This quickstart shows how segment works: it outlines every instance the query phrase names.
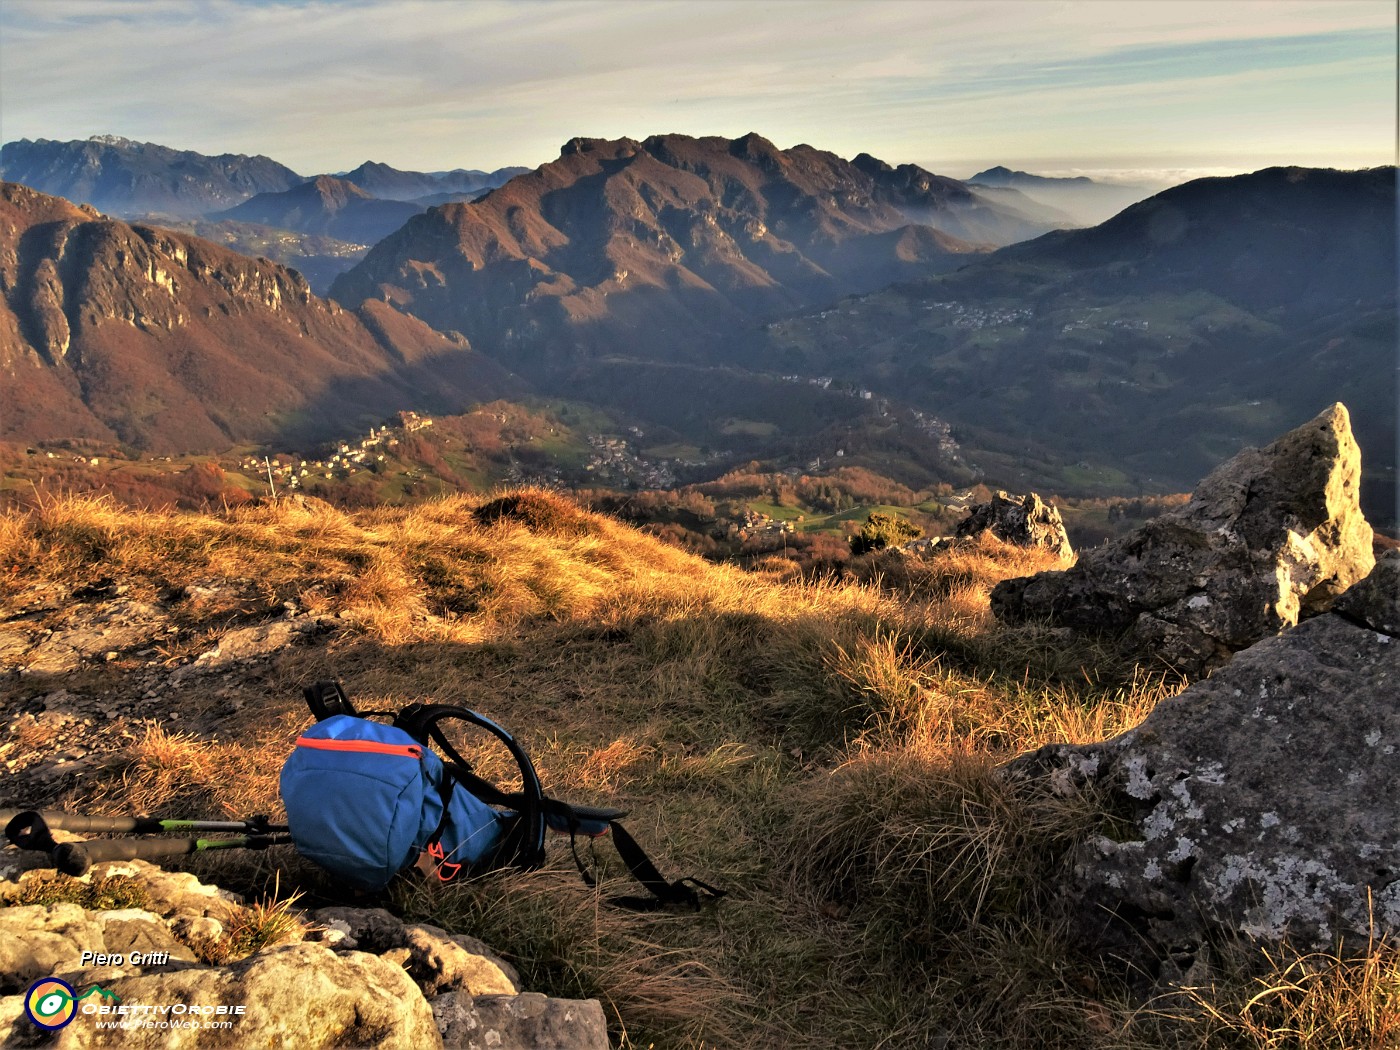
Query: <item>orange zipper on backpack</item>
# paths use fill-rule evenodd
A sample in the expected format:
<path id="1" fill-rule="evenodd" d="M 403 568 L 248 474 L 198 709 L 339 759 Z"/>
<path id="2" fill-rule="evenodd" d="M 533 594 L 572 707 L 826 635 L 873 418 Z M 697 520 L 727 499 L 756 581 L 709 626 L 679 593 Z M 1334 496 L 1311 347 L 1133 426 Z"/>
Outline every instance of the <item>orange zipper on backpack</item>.
<path id="1" fill-rule="evenodd" d="M 415 745 L 399 745 L 363 740 L 342 740 L 302 736 L 297 739 L 296 745 L 318 749 L 336 751 L 386 754 L 422 759 L 422 747 Z"/>

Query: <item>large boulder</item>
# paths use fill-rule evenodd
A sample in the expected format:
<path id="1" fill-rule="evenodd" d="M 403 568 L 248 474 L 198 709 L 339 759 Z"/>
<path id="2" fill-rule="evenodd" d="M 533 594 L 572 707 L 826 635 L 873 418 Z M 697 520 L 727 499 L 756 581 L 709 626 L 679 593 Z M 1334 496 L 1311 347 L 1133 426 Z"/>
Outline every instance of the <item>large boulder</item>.
<path id="1" fill-rule="evenodd" d="M 1093 949 L 1127 962 L 1140 974 L 1168 982 L 1200 979 L 1210 946 L 1238 939 L 1288 942 L 1303 950 L 1331 950 L 1339 937 L 1355 949 L 1373 934 L 1400 935 L 1400 679 L 1400 551 L 1390 551 L 1367 579 L 1347 593 L 1336 609 L 1245 650 L 1219 672 L 1159 705 L 1140 726 L 1110 741 L 1084 746 L 1051 745 L 1013 761 L 1005 772 L 1065 796 L 1087 792 L 1110 812 L 1102 833 L 1080 845 L 1068 893 L 1080 939 Z"/>
<path id="2" fill-rule="evenodd" d="M 957 524 L 955 534 L 957 538 L 971 538 L 989 531 L 1002 541 L 1024 547 L 1044 549 L 1064 559 L 1072 557 L 1073 551 L 1058 509 L 1042 500 L 1037 493 L 1029 493 L 1023 497 L 997 491 L 990 500 L 972 506 L 966 519 Z"/>
<path id="3" fill-rule="evenodd" d="M 1160 660 L 1191 678 L 1221 666 L 1236 652 L 1330 606 L 1332 600 L 1372 570 L 1372 532 L 1359 507 L 1360 457 L 1345 407 L 1339 403 L 1263 449 L 1247 449 L 1209 474 L 1182 508 L 1153 519 L 1127 537 L 1082 554 L 1075 567 L 1002 582 L 991 592 L 991 610 L 1008 622 L 1039 619 L 1076 630 L 1121 636 L 1126 647 L 1144 659 Z"/>

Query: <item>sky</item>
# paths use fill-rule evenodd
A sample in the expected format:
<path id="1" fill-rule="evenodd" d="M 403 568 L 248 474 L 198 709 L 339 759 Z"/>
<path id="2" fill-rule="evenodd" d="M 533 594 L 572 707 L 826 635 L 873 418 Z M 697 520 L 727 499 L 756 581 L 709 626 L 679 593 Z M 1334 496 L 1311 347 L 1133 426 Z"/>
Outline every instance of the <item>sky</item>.
<path id="1" fill-rule="evenodd" d="M 804 142 L 849 158 L 860 152 L 962 178 L 995 164 L 1042 173 L 1158 182 L 1286 164 L 1357 167 L 1396 163 L 1396 7 L 1393 0 L 739 0 L 0 0 L 0 141 L 113 134 L 201 152 L 265 154 L 306 175 L 347 170 L 368 159 L 424 171 L 544 164 L 573 136 L 642 138 L 659 133 L 736 136 L 755 130 L 783 148 Z"/>

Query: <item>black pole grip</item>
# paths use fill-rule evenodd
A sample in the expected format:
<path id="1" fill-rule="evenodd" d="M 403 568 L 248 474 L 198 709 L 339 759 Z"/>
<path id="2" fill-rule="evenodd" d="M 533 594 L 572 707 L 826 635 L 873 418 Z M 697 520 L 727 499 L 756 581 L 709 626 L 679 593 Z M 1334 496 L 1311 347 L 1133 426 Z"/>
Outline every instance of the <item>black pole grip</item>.
<path id="1" fill-rule="evenodd" d="M 63 873 L 75 876 L 82 875 L 95 863 L 113 860 L 147 859 L 188 854 L 197 851 L 199 840 L 194 838 L 169 838 L 142 840 L 101 840 L 58 844 L 51 855 L 56 867 Z"/>
<path id="2" fill-rule="evenodd" d="M 53 811 L 21 811 L 18 816 L 37 815 L 51 829 L 80 834 L 109 833 L 157 833 L 163 830 L 159 819 L 124 816 L 92 816 Z"/>
<path id="3" fill-rule="evenodd" d="M 48 853 L 55 847 L 56 843 L 42 814 L 34 811 L 24 811 L 15 814 L 6 824 L 4 831 L 6 838 L 18 848 Z"/>

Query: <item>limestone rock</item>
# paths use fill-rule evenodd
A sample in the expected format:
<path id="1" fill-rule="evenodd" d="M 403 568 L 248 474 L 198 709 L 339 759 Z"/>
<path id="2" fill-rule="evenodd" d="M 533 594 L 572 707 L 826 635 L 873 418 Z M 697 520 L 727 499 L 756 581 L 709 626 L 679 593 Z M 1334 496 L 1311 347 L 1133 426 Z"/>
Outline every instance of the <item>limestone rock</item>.
<path id="1" fill-rule="evenodd" d="M 1224 664 L 1232 654 L 1321 610 L 1373 568 L 1372 532 L 1359 507 L 1360 456 L 1345 407 L 1340 402 L 1264 449 L 1247 449 L 1212 472 L 1198 487 L 1186 506 L 1153 519 L 1127 537 L 1084 553 L 1073 568 L 1005 581 L 992 590 L 991 609 L 1003 620 L 1046 619 L 1057 625 L 1085 631 L 1120 634 L 1128 648 L 1194 677 Z"/>
<path id="2" fill-rule="evenodd" d="M 1005 542 L 1025 547 L 1043 548 L 1065 559 L 1072 557 L 1073 552 L 1058 509 L 1046 503 L 1035 493 L 1029 493 L 1023 497 L 1014 496 L 998 490 L 989 501 L 973 505 L 970 509 L 969 516 L 956 526 L 956 538 L 972 537 L 988 531 Z"/>
<path id="3" fill-rule="evenodd" d="M 1351 945 L 1365 945 L 1373 918 L 1377 933 L 1400 934 L 1400 666 L 1400 637 L 1390 628 L 1400 617 L 1400 552 L 1391 551 L 1346 597 L 1344 608 L 1366 610 L 1366 619 L 1327 613 L 1247 649 L 1216 674 L 1159 705 L 1140 726 L 1114 739 L 1089 746 L 1050 745 L 1011 763 L 1007 774 L 1036 781 L 1063 795 L 1092 789 L 1107 796 L 1116 821 L 1079 850 L 1070 896 L 1075 904 L 1083 942 L 1158 979 L 1173 980 L 1203 958 L 1206 945 L 1239 936 L 1274 942 L 1286 936 L 1296 948 L 1330 950 L 1339 936 Z"/>
<path id="4" fill-rule="evenodd" d="M 144 910 L 88 911 L 73 903 L 0 908 L 0 991 L 10 995 L 21 992 L 37 979 L 78 968 L 83 951 L 111 954 L 169 952 L 171 960 L 196 961 L 188 948 L 176 940 L 159 916 Z"/>
<path id="5" fill-rule="evenodd" d="M 457 991 L 434 998 L 432 1006 L 444 1046 L 461 1050 L 608 1050 L 610 1043 L 607 1035 L 605 1015 L 598 1000 L 571 1000 L 551 999 L 537 993 L 524 993 L 512 996 L 492 995 L 471 997 Z"/>
<path id="6" fill-rule="evenodd" d="M 1333 611 L 1345 619 L 1392 637 L 1400 636 L 1400 573 L 1400 549 L 1392 549 L 1379 559 L 1363 587 L 1359 585 L 1348 589 L 1333 605 Z"/>
<path id="7" fill-rule="evenodd" d="M 61 976 L 75 987 L 96 982 L 121 997 L 122 1004 L 245 1005 L 245 1012 L 226 1029 L 158 1028 L 98 1029 L 93 1021 L 83 1016 L 62 1030 L 55 1044 L 58 1048 L 103 1047 L 288 1047 L 309 1048 L 351 1046 L 419 1050 L 443 1045 L 429 1005 L 402 969 L 379 957 L 357 952 L 337 954 L 322 946 L 302 943 L 265 950 L 240 963 L 214 968 L 194 968 L 112 978 L 110 970 L 81 971 Z"/>
<path id="8" fill-rule="evenodd" d="M 381 954 L 404 968 L 429 998 L 453 990 L 472 995 L 515 994 L 520 988 L 518 973 L 510 965 L 494 955 L 479 941 L 464 935 L 452 935 L 437 927 L 425 924 L 405 924 L 383 909 L 363 909 L 334 907 L 317 910 L 313 917 L 321 923 L 343 922 L 359 948 Z"/>
<path id="9" fill-rule="evenodd" d="M 200 655 L 194 665 L 186 666 L 203 671 L 223 668 L 238 662 L 259 659 L 315 636 L 335 629 L 336 623 L 326 618 L 294 617 L 234 630 L 222 636 L 217 647 Z"/>

